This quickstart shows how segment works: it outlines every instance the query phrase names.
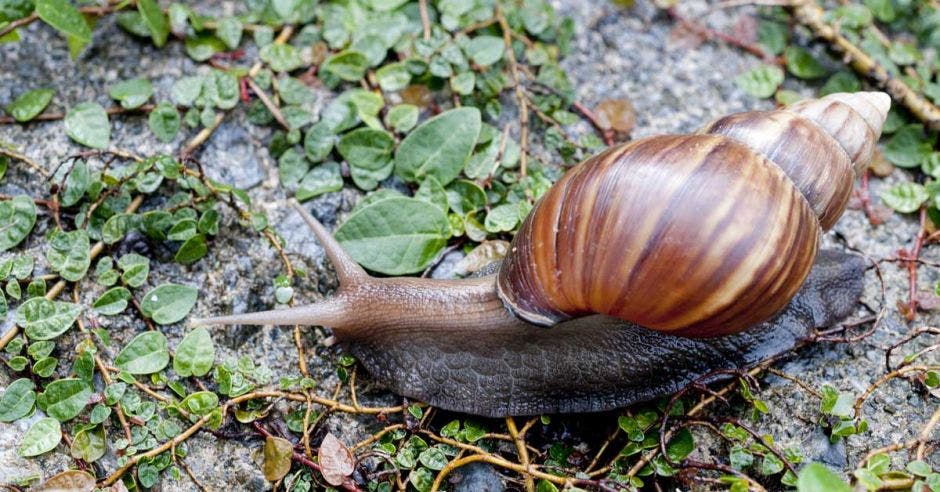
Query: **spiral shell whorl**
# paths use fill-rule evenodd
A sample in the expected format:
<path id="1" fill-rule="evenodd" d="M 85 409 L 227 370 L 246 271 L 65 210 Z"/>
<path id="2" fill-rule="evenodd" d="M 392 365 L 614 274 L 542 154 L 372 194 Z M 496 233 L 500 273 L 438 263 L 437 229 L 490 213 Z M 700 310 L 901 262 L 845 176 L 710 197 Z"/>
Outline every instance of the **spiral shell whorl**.
<path id="1" fill-rule="evenodd" d="M 604 151 L 571 170 L 542 197 L 522 225 L 498 274 L 497 291 L 504 304 L 520 318 L 543 326 L 594 313 L 611 315 L 651 329 L 682 336 L 701 337 L 733 334 L 769 318 L 787 304 L 804 281 L 815 258 L 820 228 L 832 226 L 844 209 L 853 181 L 852 162 L 868 158 L 845 144 L 875 138 L 888 108 L 864 94 L 861 98 L 837 97 L 779 111 L 743 113 L 720 119 L 696 135 L 650 137 Z M 827 114 L 863 125 L 864 138 L 833 135 L 828 129 Z M 869 106 L 856 112 L 845 100 L 858 104 L 860 99 Z"/>

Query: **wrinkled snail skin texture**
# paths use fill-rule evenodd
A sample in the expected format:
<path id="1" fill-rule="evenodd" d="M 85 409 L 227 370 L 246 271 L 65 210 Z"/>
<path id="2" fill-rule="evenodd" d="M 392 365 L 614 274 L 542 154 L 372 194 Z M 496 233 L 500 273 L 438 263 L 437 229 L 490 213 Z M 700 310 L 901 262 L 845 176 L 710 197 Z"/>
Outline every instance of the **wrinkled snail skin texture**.
<path id="1" fill-rule="evenodd" d="M 591 314 L 605 314 L 658 331 L 686 337 L 711 337 L 737 333 L 769 318 L 791 300 L 810 270 L 821 232 L 832 226 L 845 210 L 854 182 L 853 158 L 865 158 L 864 142 L 877 140 L 891 103 L 885 93 L 833 94 L 795 108 L 733 114 L 714 121 L 695 134 L 648 137 L 608 149 L 571 169 L 540 199 L 515 236 L 497 281 L 498 295 L 515 315 L 533 324 L 547 326 Z M 831 115 L 861 135 L 831 134 L 822 124 Z"/>
<path id="2" fill-rule="evenodd" d="M 820 234 L 837 220 L 845 208 L 856 170 L 866 167 L 891 103 L 886 93 L 835 94 L 773 111 L 739 113 L 718 119 L 694 134 L 650 137 L 608 149 L 571 169 L 541 198 L 516 234 L 507 257 L 484 276 L 458 280 L 371 277 L 346 254 L 331 234 L 298 203 L 290 202 L 311 229 L 333 265 L 341 287 L 323 302 L 287 309 L 192 320 L 193 324 L 318 325 L 332 327 L 335 338 L 379 381 L 395 392 L 441 408 L 492 417 L 563 412 L 599 412 L 669 394 L 716 369 L 744 368 L 802 345 L 814 329 L 832 325 L 851 313 L 862 291 L 863 263 L 859 257 L 832 251 L 817 252 Z"/>
<path id="3" fill-rule="evenodd" d="M 443 332 L 404 326 L 387 329 L 345 343 L 347 348 L 374 377 L 391 390 L 440 408 L 491 417 L 604 411 L 668 395 L 718 368 L 745 368 L 798 346 L 815 328 L 830 326 L 852 313 L 863 288 L 864 262 L 860 257 L 839 252 L 823 250 L 801 290 L 777 317 L 736 335 L 704 339 L 692 339 L 659 333 L 610 317 L 597 315 L 568 321 L 549 328 L 526 325 L 463 326 Z"/>

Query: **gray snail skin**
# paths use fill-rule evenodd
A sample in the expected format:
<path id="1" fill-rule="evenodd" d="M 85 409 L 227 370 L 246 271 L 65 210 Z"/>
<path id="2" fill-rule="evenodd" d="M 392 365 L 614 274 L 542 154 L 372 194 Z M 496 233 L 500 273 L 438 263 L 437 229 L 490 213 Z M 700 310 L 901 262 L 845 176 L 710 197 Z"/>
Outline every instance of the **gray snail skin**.
<path id="1" fill-rule="evenodd" d="M 890 97 L 880 92 L 838 93 L 775 110 L 738 113 L 718 119 L 692 135 L 653 136 L 613 147 L 575 166 L 538 201 L 513 240 L 509 253 L 492 274 L 465 280 L 370 277 L 302 206 L 293 201 L 333 264 L 341 285 L 333 297 L 320 303 L 288 309 L 193 320 L 193 324 L 318 325 L 332 327 L 334 335 L 376 379 L 395 392 L 449 410 L 492 417 L 608 410 L 666 395 L 715 370 L 747 367 L 803 344 L 814 329 L 829 326 L 851 314 L 861 293 L 864 264 L 859 257 L 833 251 L 818 252 L 819 236 L 836 222 L 846 208 L 856 173 L 867 166 L 890 106 Z"/>

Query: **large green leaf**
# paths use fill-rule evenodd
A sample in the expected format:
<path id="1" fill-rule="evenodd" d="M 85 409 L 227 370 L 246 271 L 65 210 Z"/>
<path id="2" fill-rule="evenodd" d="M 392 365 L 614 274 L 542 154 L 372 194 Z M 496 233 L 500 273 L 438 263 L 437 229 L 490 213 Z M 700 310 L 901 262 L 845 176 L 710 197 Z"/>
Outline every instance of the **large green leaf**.
<path id="1" fill-rule="evenodd" d="M 37 404 L 45 413 L 61 422 L 67 421 L 77 416 L 87 405 L 93 392 L 87 382 L 76 378 L 55 380 L 46 386 L 44 391 L 37 396 Z"/>
<path id="2" fill-rule="evenodd" d="M 110 142 L 111 129 L 107 114 L 101 106 L 95 103 L 85 102 L 72 107 L 67 113 L 64 121 L 66 132 L 72 139 L 81 144 L 93 148 L 102 149 L 108 146 Z"/>
<path id="3" fill-rule="evenodd" d="M 15 246 L 25 239 L 35 224 L 37 214 L 35 204 L 29 196 L 19 195 L 10 200 L 0 202 L 0 224 L 4 224 L 0 228 L 0 252 L 5 251 Z"/>
<path id="4" fill-rule="evenodd" d="M 169 355 L 166 337 L 159 331 L 147 331 L 136 336 L 118 355 L 115 360 L 115 366 L 132 374 L 150 374 L 162 370 L 169 363 Z"/>
<path id="5" fill-rule="evenodd" d="M 91 41 L 92 33 L 81 13 L 67 0 L 37 0 L 36 5 L 36 14 L 45 22 L 68 37 L 72 37 L 83 44 Z"/>
<path id="6" fill-rule="evenodd" d="M 470 106 L 447 111 L 425 122 L 409 134 L 401 143 L 395 153 L 395 172 L 404 179 L 411 182 L 420 182 L 427 176 L 434 176 L 442 185 L 446 185 L 458 176 L 475 144 L 481 129 L 481 116 L 479 110 Z"/>
<path id="7" fill-rule="evenodd" d="M 144 22 L 149 28 L 152 40 L 157 47 L 163 46 L 166 42 L 169 32 L 169 27 L 166 16 L 160 8 L 155 0 L 137 0 L 137 5 Z"/>
<path id="8" fill-rule="evenodd" d="M 421 271 L 433 261 L 445 245 L 450 233 L 449 223 L 443 211 L 431 203 L 410 198 L 391 198 L 375 202 L 354 212 L 336 232 L 336 238 L 357 262 L 371 270 L 391 275 L 399 275 Z"/>
<path id="9" fill-rule="evenodd" d="M 36 456 L 52 450 L 57 446 L 61 439 L 61 427 L 59 421 L 53 418 L 48 417 L 37 421 L 30 428 L 24 435 L 18 450 L 19 455 L 25 457 Z"/>
<path id="10" fill-rule="evenodd" d="M 183 285 L 173 284 L 162 284 L 146 293 L 141 303 L 141 309 L 144 315 L 149 317 L 159 324 L 172 324 L 184 318 L 190 311 L 195 304 L 198 292 L 195 288 Z"/>
<path id="11" fill-rule="evenodd" d="M 9 384 L 0 399 L 0 422 L 12 422 L 29 414 L 32 409 L 36 399 L 36 395 L 33 382 L 26 378 L 21 378 L 16 380 Z"/>
<path id="12" fill-rule="evenodd" d="M 46 340 L 54 338 L 65 332 L 74 323 L 81 311 L 81 306 L 72 303 L 53 301 L 40 297 L 36 297 L 23 302 L 16 311 L 16 323 L 23 328 L 29 338 L 35 340 Z"/>

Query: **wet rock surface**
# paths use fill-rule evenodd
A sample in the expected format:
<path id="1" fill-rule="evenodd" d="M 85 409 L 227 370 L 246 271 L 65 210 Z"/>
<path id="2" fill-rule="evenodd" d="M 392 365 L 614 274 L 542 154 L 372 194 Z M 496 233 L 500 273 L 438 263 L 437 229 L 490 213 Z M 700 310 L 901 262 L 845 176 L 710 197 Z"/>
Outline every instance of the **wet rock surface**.
<path id="1" fill-rule="evenodd" d="M 578 28 L 572 54 L 563 61 L 581 102 L 590 108 L 604 98 L 629 98 L 637 112 L 635 136 L 687 132 L 718 116 L 741 110 L 770 108 L 772 103 L 747 96 L 734 83 L 735 77 L 760 61 L 733 48 L 707 42 L 690 48 L 676 41 L 673 22 L 644 0 L 629 10 L 590 0 L 554 2 L 561 13 L 573 16 Z M 117 81 L 141 76 L 154 82 L 156 101 L 167 101 L 173 79 L 199 71 L 176 41 L 159 50 L 122 32 L 111 17 L 99 21 L 91 47 L 76 61 L 70 60 L 64 38 L 37 22 L 25 29 L 20 43 L 0 45 L 0 107 L 28 89 L 52 86 L 57 92 L 49 111 L 62 111 L 85 100 L 111 105 L 106 89 Z M 899 379 L 882 386 L 862 409 L 871 431 L 834 447 L 817 431 L 818 401 L 780 377 L 766 376 L 760 394 L 771 410 L 754 425 L 774 437 L 779 445 L 802 448 L 807 456 L 837 467 L 852 465 L 871 448 L 913 438 L 937 406 L 937 399 L 914 394 L 911 384 Z M 264 145 L 271 132 L 248 123 L 243 109 L 235 109 L 197 155 L 211 178 L 245 188 L 285 239 L 291 260 L 310 274 L 295 287 L 297 302 L 314 302 L 330 294 L 338 284 L 320 247 L 286 205 L 286 192 L 277 186 L 276 165 Z M 277 254 L 226 210 L 221 230 L 205 258 L 190 267 L 153 261 L 149 286 L 170 281 L 199 287 L 200 297 L 192 316 L 269 309 L 275 305 L 272 277 L 282 269 Z M 896 302 L 908 299 L 906 270 L 895 262 L 881 263 L 885 294 L 873 269 L 868 270 L 863 302 L 871 307 L 888 306 L 887 316 L 872 337 L 849 344 L 821 343 L 802 350 L 777 367 L 817 388 L 828 384 L 857 395 L 884 373 L 884 349 L 915 327 L 938 323 L 940 316 L 922 312 L 915 323 L 908 323 L 897 313 Z M 187 442 L 187 462 L 195 476 L 210 490 L 223 490 L 237 483 L 242 490 L 263 490 L 270 486 L 260 471 L 260 439 L 223 439 L 203 431 Z M 296 374 L 297 353 L 290 329 L 241 327 L 213 331 L 218 361 L 247 355 L 279 377 Z M 895 257 L 897 249 L 911 247 L 919 226 L 913 218 L 896 215 L 874 228 L 860 211 L 851 209 L 824 239 L 825 247 L 850 248 L 875 258 Z M 12 145 L 51 171 L 64 157 L 83 150 L 67 137 L 60 122 L 0 126 L 0 143 Z M 16 446 L 31 420 L 0 425 L 0 484 L 34 476 L 48 477 L 70 465 L 65 445 L 35 460 L 17 457 Z M 112 144 L 144 155 L 175 150 L 189 136 L 182 132 L 172 144 L 159 144 L 151 135 L 142 116 L 112 117 Z M 321 329 L 305 329 L 302 338 L 309 368 L 321 391 L 338 384 L 334 363 L 337 352 L 320 344 L 328 334 Z M 352 209 L 360 194 L 348 183 L 346 189 L 307 202 L 307 208 L 331 229 Z M 382 426 L 375 418 L 337 414 L 331 415 L 323 426 L 350 446 Z M 578 430 L 558 437 L 577 447 L 616 427 L 615 414 L 603 418 L 571 416 L 558 420 Z M 129 316 L 114 316 L 103 321 L 114 342 L 106 355 L 110 360 L 133 336 L 147 329 L 142 321 Z M 46 184 L 14 163 L 0 185 L 0 193 L 42 195 Z M 400 398 L 371 386 L 363 373 L 359 402 L 370 405 L 396 404 Z M 465 479 L 499 491 L 499 476 L 490 467 L 476 466 L 460 469 Z M 939 278 L 936 268 L 920 267 L 917 288 L 931 292 Z M 24 248 L 38 258 L 43 254 L 37 241 L 50 225 L 41 219 Z M 734 10 L 712 14 L 708 19 L 713 27 L 730 29 L 736 15 Z M 905 178 L 898 169 L 891 177 L 872 181 L 872 196 Z M 82 283 L 82 301 L 89 304 L 104 290 L 88 279 Z M 161 490 L 192 490 L 193 485 L 186 473 L 179 482 L 165 478 Z M 703 459 L 717 454 L 715 438 L 698 434 Z M 181 324 L 161 327 L 174 347 L 186 330 Z M 940 262 L 938 248 L 926 248 L 921 255 L 926 261 Z M 456 258 L 449 258 L 433 275 L 446 277 Z M 704 11 L 702 2 L 682 3 L 692 14 Z M 11 382 L 10 372 L 0 368 L 0 388 Z M 913 342 L 906 353 L 925 347 L 927 342 Z M 809 96 L 812 90 L 794 84 L 791 88 Z M 2 324 L 3 332 L 12 325 L 12 312 Z M 112 455 L 103 462 L 108 469 L 115 469 Z M 235 2 L 222 2 L 224 10 L 236 9 Z M 867 316 L 871 312 L 860 306 L 856 316 Z M 593 131 L 584 122 L 575 131 Z M 926 360 L 938 363 L 936 351 Z"/>

